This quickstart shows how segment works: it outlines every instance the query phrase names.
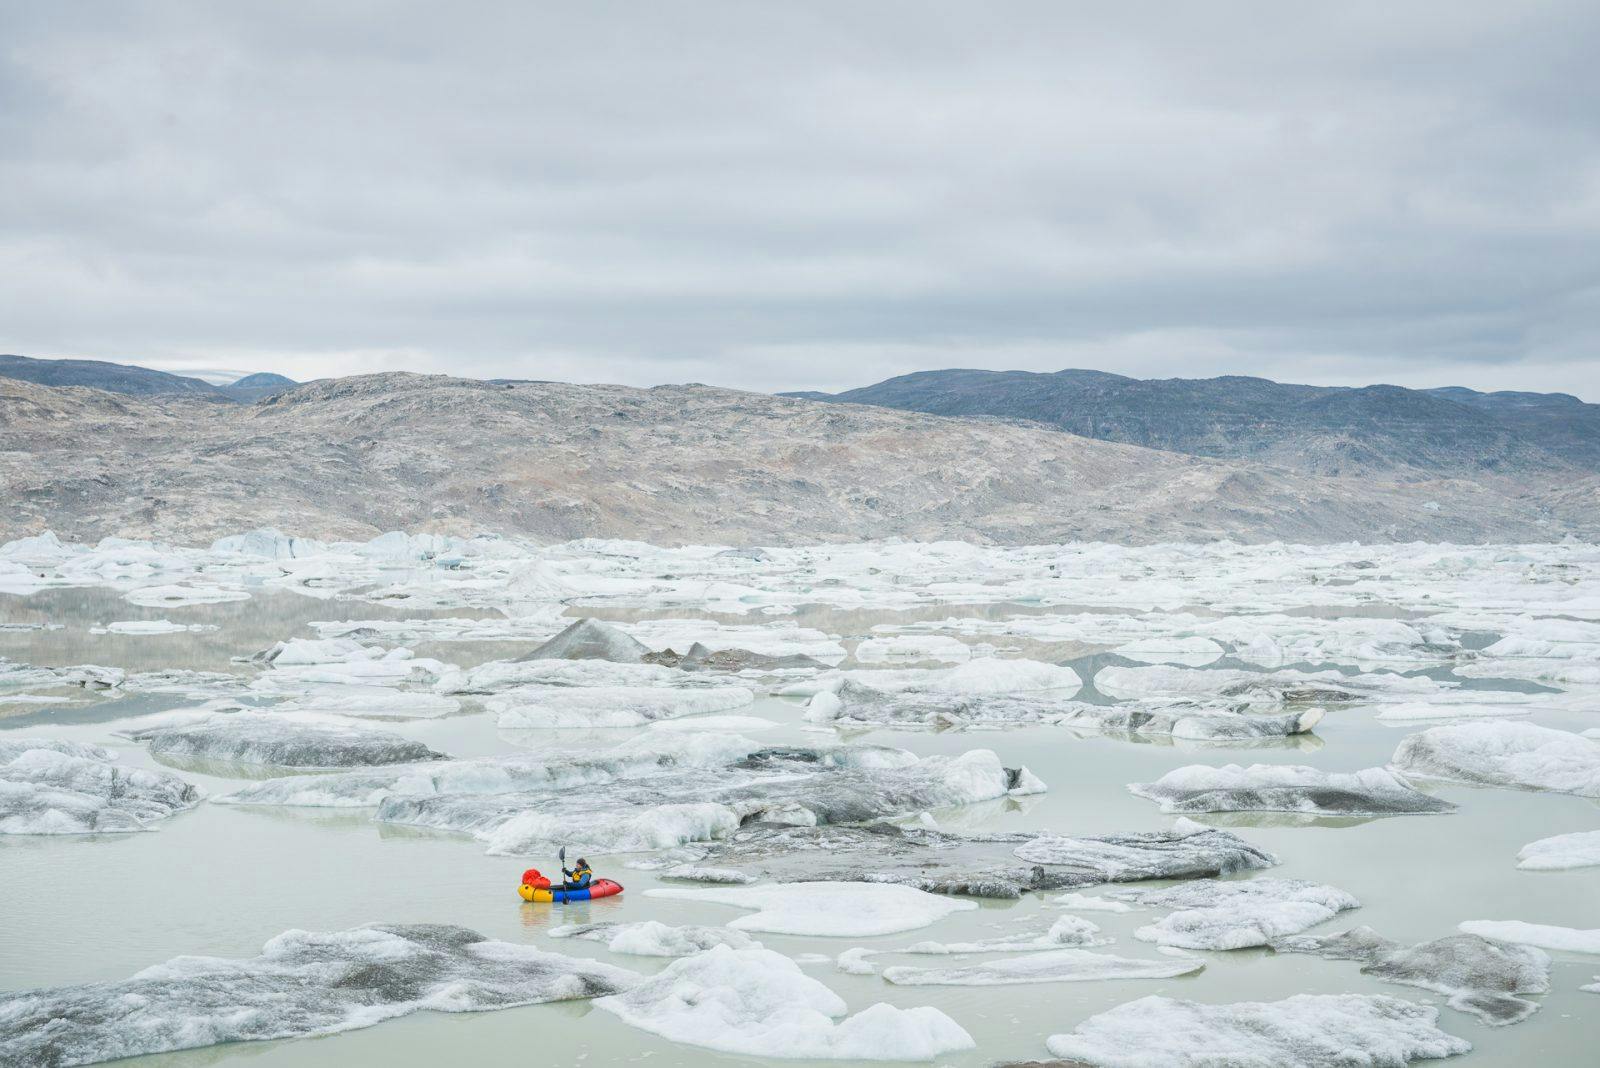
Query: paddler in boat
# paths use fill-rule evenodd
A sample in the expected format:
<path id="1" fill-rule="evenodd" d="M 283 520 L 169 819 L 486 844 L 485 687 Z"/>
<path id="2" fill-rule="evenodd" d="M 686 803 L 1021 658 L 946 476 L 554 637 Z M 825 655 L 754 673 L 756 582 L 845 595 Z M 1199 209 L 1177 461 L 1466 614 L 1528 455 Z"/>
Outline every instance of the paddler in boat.
<path id="1" fill-rule="evenodd" d="M 588 888 L 593 878 L 592 870 L 585 859 L 581 857 L 576 860 L 574 869 L 569 870 L 564 867 L 562 869 L 565 879 L 563 889 L 571 890 Z"/>

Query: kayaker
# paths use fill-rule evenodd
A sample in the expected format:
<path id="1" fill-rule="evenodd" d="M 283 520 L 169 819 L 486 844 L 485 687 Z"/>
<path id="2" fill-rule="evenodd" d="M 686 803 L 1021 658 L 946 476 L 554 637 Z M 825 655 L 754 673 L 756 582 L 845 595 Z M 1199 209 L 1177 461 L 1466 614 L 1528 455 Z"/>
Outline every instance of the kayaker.
<path id="1" fill-rule="evenodd" d="M 589 887 L 592 877 L 592 872 L 586 860 L 580 857 L 575 863 L 574 869 L 570 870 L 563 867 L 562 871 L 566 880 L 564 884 L 564 889 L 580 889 Z"/>

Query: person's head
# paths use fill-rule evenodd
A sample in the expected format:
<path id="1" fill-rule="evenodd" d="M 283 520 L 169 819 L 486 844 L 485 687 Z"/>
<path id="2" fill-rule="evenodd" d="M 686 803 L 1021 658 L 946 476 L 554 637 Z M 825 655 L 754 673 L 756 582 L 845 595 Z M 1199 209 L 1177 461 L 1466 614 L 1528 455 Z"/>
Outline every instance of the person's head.
<path id="1" fill-rule="evenodd" d="M 581 857 L 577 859 L 576 864 L 579 867 L 587 867 L 587 861 Z"/>

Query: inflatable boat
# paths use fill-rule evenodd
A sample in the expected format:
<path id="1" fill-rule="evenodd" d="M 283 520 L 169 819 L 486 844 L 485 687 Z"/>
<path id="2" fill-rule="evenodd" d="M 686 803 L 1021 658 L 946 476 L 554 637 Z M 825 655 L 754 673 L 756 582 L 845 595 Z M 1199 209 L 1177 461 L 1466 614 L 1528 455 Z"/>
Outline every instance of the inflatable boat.
<path id="1" fill-rule="evenodd" d="M 593 880 L 587 887 L 571 889 L 551 885 L 550 880 L 544 877 L 535 869 L 529 869 L 524 876 L 518 892 L 522 900 L 529 902 L 551 902 L 584 901 L 612 896 L 621 893 L 624 888 L 614 881 L 602 878 Z"/>

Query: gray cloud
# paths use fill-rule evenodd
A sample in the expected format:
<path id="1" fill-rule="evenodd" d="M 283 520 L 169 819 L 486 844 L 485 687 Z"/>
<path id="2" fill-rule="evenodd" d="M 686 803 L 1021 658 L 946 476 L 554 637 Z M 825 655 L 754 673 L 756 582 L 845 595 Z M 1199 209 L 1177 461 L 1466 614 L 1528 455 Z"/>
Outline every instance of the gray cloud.
<path id="1" fill-rule="evenodd" d="M 303 378 L 387 368 L 646 384 L 690 379 L 753 388 L 840 388 L 923 367 L 1093 367 L 1139 375 L 1255 373 L 1286 380 L 1559 389 L 1600 401 L 1600 14 L 1586 3 L 1239 4 L 1007 5 L 695 3 L 459 6 L 370 2 L 12 5 L 0 50 L 0 345 L 10 352 L 133 360 L 168 367 L 275 369 Z"/>

